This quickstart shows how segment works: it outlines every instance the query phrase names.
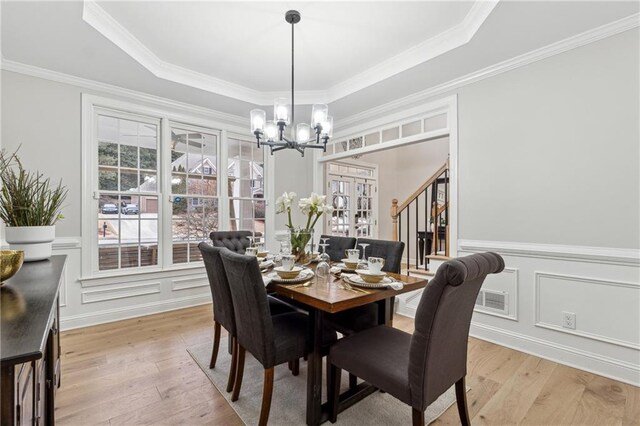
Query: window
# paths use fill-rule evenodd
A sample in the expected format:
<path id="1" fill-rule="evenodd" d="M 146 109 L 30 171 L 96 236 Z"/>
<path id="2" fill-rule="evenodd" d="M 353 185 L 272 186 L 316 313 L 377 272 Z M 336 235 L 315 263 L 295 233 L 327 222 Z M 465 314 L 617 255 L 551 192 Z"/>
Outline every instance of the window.
<path id="1" fill-rule="evenodd" d="M 198 130 L 178 127 L 171 127 L 171 189 L 172 209 L 172 260 L 174 264 L 187 263 L 201 260 L 200 252 L 197 246 L 199 242 L 208 240 L 209 233 L 218 229 L 218 180 L 215 173 L 205 173 L 205 167 L 211 171 L 217 163 L 217 153 L 218 135 Z"/>
<path id="2" fill-rule="evenodd" d="M 201 266 L 201 256 L 197 246 L 202 241 L 208 241 L 211 231 L 247 229 L 265 234 L 265 166 L 263 150 L 258 148 L 249 135 L 228 137 L 222 125 L 215 125 L 203 120 L 179 115 L 118 101 L 83 95 L 83 188 L 84 194 L 83 215 L 92 219 L 83 222 L 83 276 L 87 278 L 131 273 L 135 270 L 157 271 L 192 265 Z"/>
<path id="3" fill-rule="evenodd" d="M 158 140 L 158 122 L 153 120 L 133 120 L 118 116 L 99 114 L 97 118 L 98 170 L 98 188 L 99 208 L 96 213 L 98 220 L 98 270 L 122 269 L 153 265 L 157 265 L 158 229 L 158 188 L 157 184 L 158 168 L 157 154 Z"/>
<path id="4" fill-rule="evenodd" d="M 229 217 L 229 230 L 250 230 L 264 234 L 265 230 L 264 174 L 264 150 L 257 147 L 256 143 L 249 140 L 244 140 L 240 138 L 229 138 L 228 145 L 228 165 Z"/>

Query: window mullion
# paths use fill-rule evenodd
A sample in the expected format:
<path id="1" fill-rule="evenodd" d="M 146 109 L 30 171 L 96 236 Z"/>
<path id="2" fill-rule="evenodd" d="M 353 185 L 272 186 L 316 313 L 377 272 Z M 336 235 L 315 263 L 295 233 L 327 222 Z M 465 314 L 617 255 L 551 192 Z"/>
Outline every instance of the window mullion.
<path id="1" fill-rule="evenodd" d="M 223 230 L 228 230 L 230 222 L 230 210 L 229 206 L 230 200 L 228 193 L 228 135 L 227 131 L 222 130 L 221 134 L 218 161 L 218 186 L 217 191 L 219 197 L 218 206 L 218 229 Z"/>
<path id="2" fill-rule="evenodd" d="M 160 177 L 159 198 L 159 210 L 161 213 L 161 224 L 159 224 L 159 245 L 158 249 L 160 266 L 164 268 L 172 264 L 172 252 L 173 248 L 172 243 L 173 234 L 172 229 L 172 211 L 173 207 L 171 193 L 171 157 L 170 153 L 171 141 L 171 135 L 169 121 L 165 116 L 161 121 L 159 160 L 160 169 L 159 172 Z"/>

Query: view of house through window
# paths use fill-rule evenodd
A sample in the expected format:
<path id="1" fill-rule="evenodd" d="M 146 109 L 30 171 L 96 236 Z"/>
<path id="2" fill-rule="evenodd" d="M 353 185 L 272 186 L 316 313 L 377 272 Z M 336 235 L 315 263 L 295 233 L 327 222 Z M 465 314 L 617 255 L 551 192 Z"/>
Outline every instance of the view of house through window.
<path id="1" fill-rule="evenodd" d="M 230 201 L 229 202 L 229 230 L 250 230 L 264 235 L 265 229 L 264 172 L 264 150 L 258 147 L 254 141 L 248 141 L 235 138 L 229 138 L 228 145 L 228 176 Z"/>
<path id="2" fill-rule="evenodd" d="M 221 136 L 220 131 L 169 122 L 167 135 L 161 135 L 162 117 L 147 117 L 100 109 L 96 116 L 97 154 L 97 221 L 97 265 L 93 267 L 99 271 L 152 266 L 164 266 L 202 261 L 198 244 L 209 239 L 209 233 L 220 229 L 248 230 L 265 234 L 264 172 L 264 153 L 254 142 L 236 136 L 227 138 L 228 153 L 225 161 L 219 158 Z M 220 202 L 228 203 L 228 210 L 221 219 Z M 226 188 L 221 187 L 220 173 L 226 173 Z"/>
<path id="3" fill-rule="evenodd" d="M 99 198 L 98 225 L 99 269 L 104 270 L 154 265 L 158 263 L 157 249 L 158 245 L 158 188 L 156 183 L 158 174 L 158 122 L 131 120 L 99 114 L 97 122 L 98 150 L 98 180 Z"/>
<path id="4" fill-rule="evenodd" d="M 201 260 L 200 252 L 197 246 L 199 242 L 208 240 L 210 232 L 218 230 L 218 203 L 217 150 L 218 136 L 200 131 L 171 127 L 171 167 L 172 223 L 172 258 L 174 264 Z"/>

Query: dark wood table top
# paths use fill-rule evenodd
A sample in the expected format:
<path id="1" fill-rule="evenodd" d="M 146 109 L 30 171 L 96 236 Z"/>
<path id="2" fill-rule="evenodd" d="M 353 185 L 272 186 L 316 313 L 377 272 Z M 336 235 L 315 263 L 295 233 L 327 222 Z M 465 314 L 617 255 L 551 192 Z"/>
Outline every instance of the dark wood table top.
<path id="1" fill-rule="evenodd" d="M 312 280 L 312 285 L 308 287 L 300 287 L 295 285 L 274 283 L 270 283 L 267 288 L 279 294 L 328 313 L 334 313 L 375 302 L 404 293 L 424 288 L 429 280 L 410 277 L 405 275 L 388 273 L 388 275 L 405 284 L 402 290 L 394 290 L 390 288 L 378 289 L 363 288 L 357 287 L 363 292 L 344 289 L 337 285 L 318 285 L 315 275 Z M 331 275 L 331 284 L 342 279 Z"/>
<path id="2" fill-rule="evenodd" d="M 25 263 L 15 276 L 11 278 L 0 288 L 2 307 L 0 329 L 0 362 L 3 366 L 21 363 L 41 358 L 44 352 L 49 322 L 55 310 L 55 305 L 66 257 L 65 255 L 57 255 L 43 261 Z"/>

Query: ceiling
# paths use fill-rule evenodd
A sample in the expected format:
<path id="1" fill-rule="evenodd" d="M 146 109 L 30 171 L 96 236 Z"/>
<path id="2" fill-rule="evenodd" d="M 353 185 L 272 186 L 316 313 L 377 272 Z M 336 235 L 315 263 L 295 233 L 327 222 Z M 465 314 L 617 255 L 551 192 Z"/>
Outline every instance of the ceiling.
<path id="1" fill-rule="evenodd" d="M 2 54 L 5 59 L 244 116 L 255 104 L 268 105 L 276 94 L 290 90 L 290 26 L 284 20 L 284 11 L 295 8 L 302 13 L 302 22 L 296 25 L 296 98 L 305 102 L 328 101 L 336 119 L 445 82 L 638 12 L 638 2 L 526 2 L 503 0 L 496 4 L 492 2 L 200 2 L 2 2 Z"/>

